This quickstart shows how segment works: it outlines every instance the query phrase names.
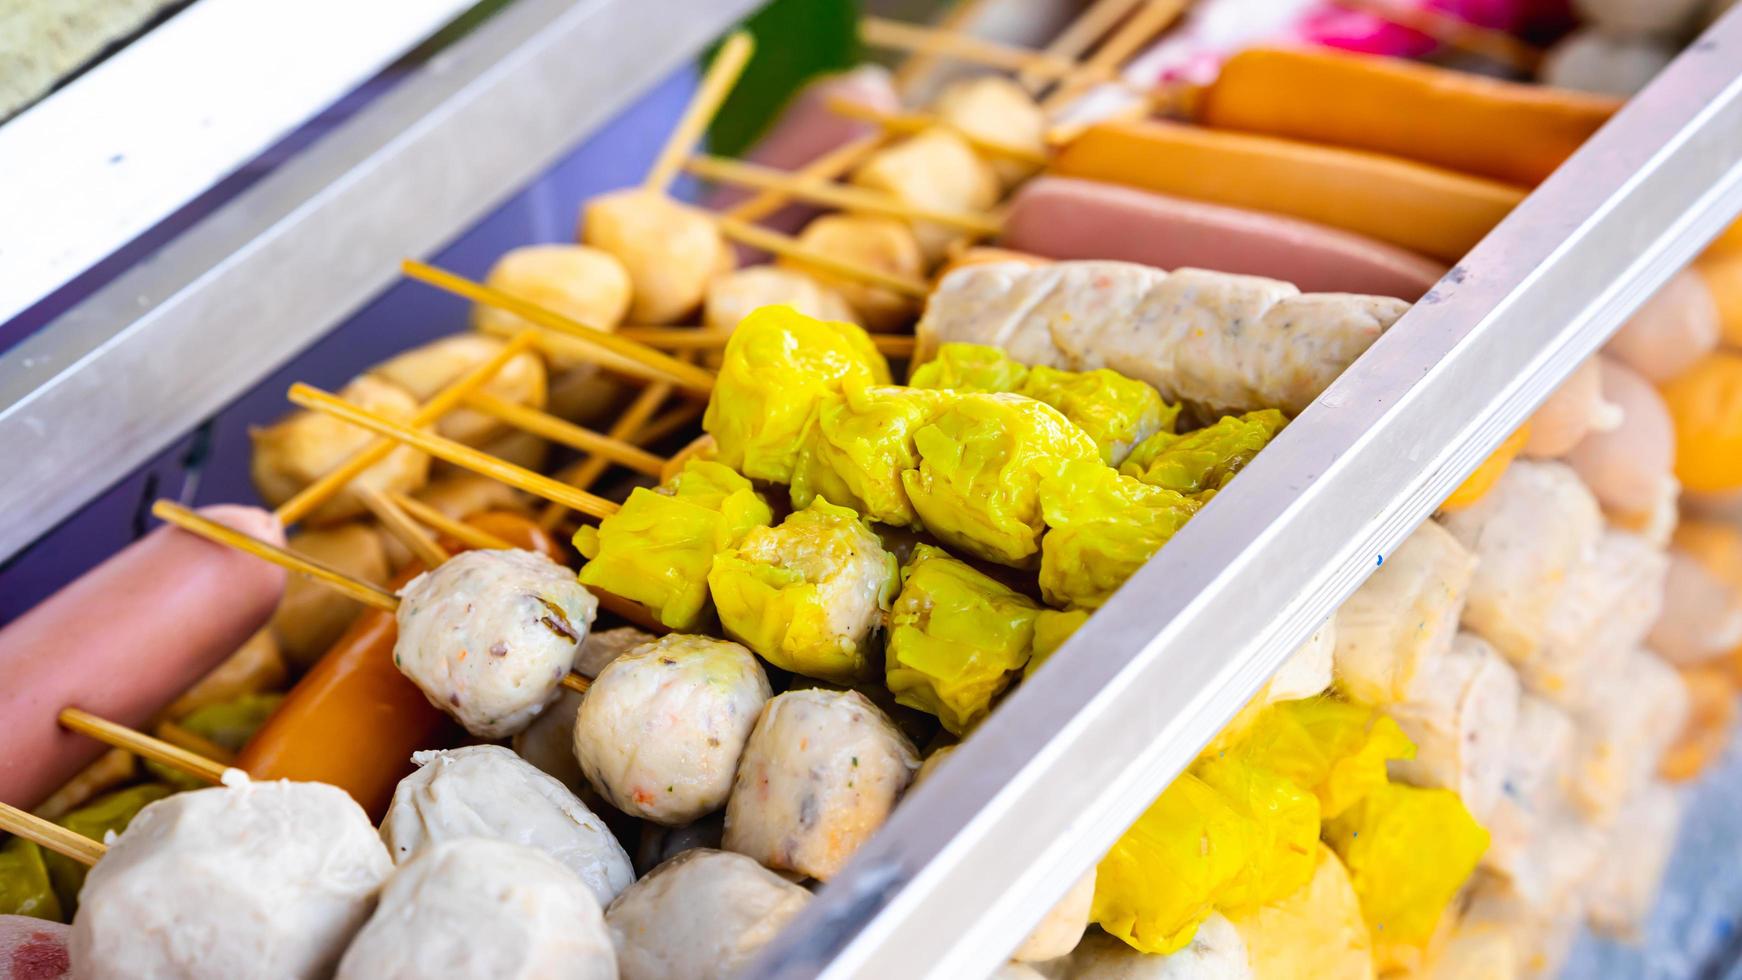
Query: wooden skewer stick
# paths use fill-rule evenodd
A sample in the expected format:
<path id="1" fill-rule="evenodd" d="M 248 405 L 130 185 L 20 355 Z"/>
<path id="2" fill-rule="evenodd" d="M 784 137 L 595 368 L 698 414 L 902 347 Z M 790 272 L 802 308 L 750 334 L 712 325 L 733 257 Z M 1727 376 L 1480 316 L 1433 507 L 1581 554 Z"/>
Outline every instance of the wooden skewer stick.
<path id="1" fill-rule="evenodd" d="M 214 784 L 221 784 L 229 767 L 176 746 L 76 708 L 68 707 L 59 712 L 58 720 L 62 726 L 115 748 L 119 748 Z"/>
<path id="2" fill-rule="evenodd" d="M 357 494 L 365 506 L 391 534 L 403 544 L 427 568 L 436 568 L 450 557 L 447 552 L 382 491 L 374 487 L 359 487 Z"/>
<path id="3" fill-rule="evenodd" d="M 704 179 L 780 192 L 792 198 L 839 209 L 884 215 L 909 220 L 920 220 L 985 235 L 995 235 L 1002 229 L 1002 223 L 989 215 L 940 210 L 908 203 L 890 194 L 832 182 L 801 177 L 789 172 L 732 159 L 698 154 L 686 162 L 686 169 Z"/>
<path id="4" fill-rule="evenodd" d="M 866 45 L 945 57 L 955 60 L 1014 71 L 1032 72 L 1047 78 L 1061 77 L 1077 67 L 1072 60 L 1055 57 L 1047 53 L 1006 44 L 948 28 L 910 24 L 874 16 L 865 16 L 860 21 L 860 38 Z"/>
<path id="5" fill-rule="evenodd" d="M 839 97 L 832 97 L 824 103 L 831 113 L 847 118 L 875 124 L 889 132 L 913 134 L 938 126 L 949 125 L 931 114 L 915 112 L 888 113 Z M 1034 166 L 1043 166 L 1049 161 L 1045 154 L 1034 150 L 979 137 L 955 127 L 948 127 L 976 150 L 987 155 L 1007 158 Z"/>
<path id="6" fill-rule="evenodd" d="M 620 329 L 619 335 L 666 351 L 710 351 L 725 348 L 732 332 L 702 328 L 664 327 L 631 327 Z M 911 334 L 869 334 L 873 347 L 887 356 L 910 357 L 916 348 L 916 338 Z"/>
<path id="7" fill-rule="evenodd" d="M 437 458 L 597 518 L 609 516 L 618 510 L 617 503 L 574 488 L 536 472 L 508 463 L 494 456 L 431 433 L 404 425 L 305 384 L 297 383 L 289 390 L 289 400 L 302 407 L 313 409 L 411 446 Z"/>
<path id="8" fill-rule="evenodd" d="M 333 567 L 255 538 L 203 517 L 170 500 L 162 499 L 153 503 L 152 512 L 156 517 L 209 540 L 249 553 L 296 573 L 307 575 L 336 589 L 365 604 L 390 612 L 398 608 L 398 597 L 384 589 L 351 577 Z"/>
<path id="9" fill-rule="evenodd" d="M 1042 108 L 1050 112 L 1059 109 L 1075 99 L 1096 82 L 1115 77 L 1119 69 L 1155 36 L 1163 31 L 1184 12 L 1188 0 L 1149 0 L 1118 29 L 1084 62 L 1079 70 L 1061 80 L 1057 88 L 1042 103 Z"/>
<path id="10" fill-rule="evenodd" d="M 585 694 L 590 688 L 592 684 L 591 680 L 572 671 L 565 675 L 561 682 L 562 686 L 579 693 Z"/>
<path id="11" fill-rule="evenodd" d="M 664 462 L 660 457 L 623 440 L 576 425 L 553 415 L 480 392 L 468 399 L 468 405 L 525 431 L 578 450 L 596 455 L 639 472 L 657 476 Z"/>
<path id="12" fill-rule="evenodd" d="M 1054 57 L 1075 61 L 1144 0 L 1097 0 L 1091 6 L 1069 24 L 1043 50 Z M 1039 93 L 1053 79 L 1024 70 L 1018 74 L 1018 82 L 1032 93 Z"/>
<path id="13" fill-rule="evenodd" d="M 164 720 L 157 725 L 156 736 L 169 744 L 227 766 L 233 764 L 236 753 L 172 721 Z"/>
<path id="14" fill-rule="evenodd" d="M 892 134 L 885 130 L 880 129 L 859 137 L 816 158 L 793 172 L 796 177 L 814 180 L 833 180 L 843 176 L 888 142 Z M 776 212 L 791 202 L 791 198 L 783 192 L 765 191 L 723 212 L 729 217 L 748 222 L 756 222 Z"/>
<path id="15" fill-rule="evenodd" d="M 748 32 L 738 31 L 727 39 L 712 62 L 683 116 L 668 138 L 644 182 L 644 188 L 664 193 L 681 169 L 683 161 L 699 141 L 721 105 L 737 82 L 754 51 L 754 40 Z"/>
<path id="16" fill-rule="evenodd" d="M 917 299 L 924 299 L 929 293 L 928 284 L 917 278 L 893 274 L 858 263 L 822 253 L 802 244 L 792 237 L 722 215 L 715 217 L 716 225 L 728 239 L 787 258 L 804 265 L 829 273 L 855 279 Z"/>
<path id="17" fill-rule="evenodd" d="M 389 496 L 405 513 L 426 526 L 461 543 L 470 548 L 480 550 L 512 550 L 515 546 L 507 540 L 450 516 L 422 501 L 403 493 L 394 493 Z"/>
<path id="18" fill-rule="evenodd" d="M 893 82 L 897 93 L 905 98 L 936 70 L 938 58 L 928 47 L 913 53 L 897 66 L 893 74 Z M 964 31 L 979 14 L 988 0 L 958 0 L 938 23 L 939 27 L 947 31 Z"/>
<path id="19" fill-rule="evenodd" d="M 672 393 L 673 387 L 668 383 L 655 383 L 646 387 L 612 425 L 607 433 L 614 438 L 625 440 L 653 441 L 639 437 L 642 427 L 647 420 Z M 559 476 L 565 483 L 584 491 L 590 490 L 611 466 L 611 461 L 599 455 L 591 455 L 574 463 Z M 567 508 L 553 504 L 545 509 L 539 519 L 540 526 L 550 531 L 560 525 L 569 512 Z"/>
<path id="20" fill-rule="evenodd" d="M 536 332 L 525 330 L 510 338 L 502 350 L 473 368 L 421 405 L 411 418 L 411 424 L 418 426 L 433 424 L 459 404 L 461 400 L 493 379 L 509 361 L 532 348 L 537 338 Z M 324 503 L 360 474 L 387 456 L 396 445 L 390 440 L 378 439 L 306 487 L 278 508 L 275 515 L 285 527 L 297 522 Z"/>
<path id="21" fill-rule="evenodd" d="M 671 378 L 683 387 L 706 394 L 712 390 L 713 376 L 709 371 L 633 343 L 623 341 L 610 332 L 567 317 L 541 306 L 416 260 L 407 259 L 402 262 L 402 270 L 406 276 L 474 301 L 516 314 L 535 324 L 586 342 L 594 346 L 642 364 Z"/>
<path id="22" fill-rule="evenodd" d="M 705 406 L 694 402 L 678 405 L 650 419 L 637 434 L 638 441 L 651 442 L 664 438 L 699 420 L 705 412 Z"/>
<path id="23" fill-rule="evenodd" d="M 106 846 L 49 821 L 7 804 L 0 802 L 0 830 L 33 842 L 56 853 L 80 862 L 88 866 L 96 864 L 106 853 Z"/>

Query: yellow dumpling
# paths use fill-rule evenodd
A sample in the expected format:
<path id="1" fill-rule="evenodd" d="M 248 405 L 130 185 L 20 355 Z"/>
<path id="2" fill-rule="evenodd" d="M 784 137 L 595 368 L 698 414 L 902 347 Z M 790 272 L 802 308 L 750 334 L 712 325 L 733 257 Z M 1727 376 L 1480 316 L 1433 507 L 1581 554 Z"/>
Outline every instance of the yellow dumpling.
<path id="1" fill-rule="evenodd" d="M 1050 605 L 1097 609 L 1187 522 L 1200 506 L 1199 502 L 1170 490 L 1152 487 L 1094 461 L 1078 461 L 1057 466 L 1040 485 L 1038 497 L 1046 526 L 1039 579 L 1043 595 Z"/>
<path id="2" fill-rule="evenodd" d="M 582 583 L 644 604 L 662 624 L 681 632 L 697 631 L 706 618 L 709 594 L 707 578 L 716 554 L 737 544 L 751 529 L 771 523 L 773 510 L 744 477 L 715 462 L 691 459 L 677 475 L 657 489 L 636 488 L 618 512 L 604 519 L 598 527 L 584 526 L 575 536 L 575 546 L 587 560 L 578 577 Z"/>
<path id="3" fill-rule="evenodd" d="M 1045 474 L 1067 460 L 1085 460 L 1100 465 L 1098 451 L 1092 440 L 1054 409 L 1032 399 L 1008 393 L 966 393 L 949 403 L 935 420 L 913 434 L 920 466 L 903 474 L 903 484 L 923 526 L 949 546 L 982 558 L 1014 566 L 1031 565 L 1045 527 L 1041 513 L 1040 486 Z"/>
<path id="4" fill-rule="evenodd" d="M 1024 669 L 1024 680 L 1028 678 L 1070 638 L 1088 620 L 1089 612 L 1085 610 L 1075 610 L 1063 611 L 1043 609 L 1035 619 L 1033 646 L 1030 658 Z"/>
<path id="5" fill-rule="evenodd" d="M 963 735 L 989 713 L 992 701 L 1027 662 L 1034 637 L 1034 623 L 1040 609 L 1037 603 L 935 547 L 920 544 L 902 571 L 902 589 L 893 606 L 886 657 L 886 684 L 899 703 L 936 715 L 951 734 Z"/>
<path id="6" fill-rule="evenodd" d="M 869 385 L 890 384 L 888 366 L 863 330 L 850 324 L 812 319 L 789 307 L 764 307 L 743 319 L 727 344 L 702 426 L 717 441 L 719 461 L 750 478 L 783 484 L 791 480 L 805 435 L 826 396 Z"/>
<path id="7" fill-rule="evenodd" d="M 1320 808 L 1316 796 L 1254 760 L 1234 753 L 1200 762 L 1191 772 L 1221 794 L 1238 811 L 1253 821 L 1260 837 L 1248 862 L 1218 898 L 1216 907 L 1223 912 L 1245 911 L 1285 897 L 1307 883 L 1313 875 L 1320 825 Z"/>
<path id="8" fill-rule="evenodd" d="M 808 676 L 842 683 L 865 677 L 869 667 L 868 646 L 876 628 L 881 627 L 899 583 L 898 563 L 854 512 L 818 499 L 777 526 L 752 529 L 737 546 L 717 554 L 707 580 L 724 632 L 780 668 Z"/>
<path id="9" fill-rule="evenodd" d="M 1190 495 L 1212 493 L 1221 489 L 1270 442 L 1287 422 L 1282 412 L 1267 409 L 1236 416 L 1226 416 L 1209 426 L 1186 434 L 1158 433 L 1139 443 L 1122 465 L 1121 471 L 1151 485 Z"/>
<path id="10" fill-rule="evenodd" d="M 1393 719 L 1365 706 L 1325 697 L 1279 702 L 1266 708 L 1247 731 L 1228 751 L 1262 761 L 1263 765 L 1318 796 L 1323 820 L 1337 817 L 1387 782 L 1387 761 L 1414 757 L 1415 748 Z"/>
<path id="11" fill-rule="evenodd" d="M 802 508 L 818 497 L 854 510 L 867 519 L 903 527 L 915 525 L 918 520 L 902 481 L 902 473 L 916 468 L 919 462 L 913 432 L 931 422 L 951 399 L 946 392 L 880 385 L 823 395 L 814 423 L 807 433 L 790 483 L 793 505 Z"/>

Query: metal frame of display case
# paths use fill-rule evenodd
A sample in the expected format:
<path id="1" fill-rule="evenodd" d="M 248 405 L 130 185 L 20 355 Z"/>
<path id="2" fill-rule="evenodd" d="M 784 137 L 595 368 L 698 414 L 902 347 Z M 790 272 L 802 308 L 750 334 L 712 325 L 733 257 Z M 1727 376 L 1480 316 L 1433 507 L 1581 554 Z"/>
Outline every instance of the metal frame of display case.
<path id="1" fill-rule="evenodd" d="M 1471 252 L 1340 378 L 951 755 L 763 953 L 748 973 L 761 977 L 961 978 L 987 975 L 1299 645 L 1419 522 L 1641 303 L 1742 209 L 1742 9 L 1702 36 Z"/>

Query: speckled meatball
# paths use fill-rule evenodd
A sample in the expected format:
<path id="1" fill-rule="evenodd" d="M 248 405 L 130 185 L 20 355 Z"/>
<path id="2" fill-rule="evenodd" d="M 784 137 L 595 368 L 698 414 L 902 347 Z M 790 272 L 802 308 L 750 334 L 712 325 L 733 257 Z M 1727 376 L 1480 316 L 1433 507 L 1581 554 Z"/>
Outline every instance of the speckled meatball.
<path id="1" fill-rule="evenodd" d="M 583 697 L 580 693 L 564 688 L 559 697 L 524 729 L 513 737 L 512 746 L 517 754 L 542 771 L 556 778 L 590 805 L 598 799 L 582 774 L 573 747 L 574 721 Z M 582 644 L 573 666 L 575 672 L 589 678 L 595 677 L 611 662 L 624 653 L 654 639 L 653 635 L 632 626 L 590 633 Z"/>
<path id="2" fill-rule="evenodd" d="M 484 837 L 526 845 L 546 853 L 586 883 L 603 906 L 635 879 L 628 855 L 600 818 L 558 782 L 499 745 L 478 745 L 451 750 L 418 752 L 412 759 L 420 768 L 400 782 L 379 832 L 397 864 L 404 864 L 428 849 L 449 840 Z"/>
<path id="3" fill-rule="evenodd" d="M 853 853 L 883 823 L 910 782 L 920 762 L 911 743 L 878 708 L 858 693 L 812 689 L 788 692 L 769 701 L 756 724 L 742 758 L 726 814 L 724 847 L 755 858 L 766 866 L 827 880 L 842 868 Z"/>
<path id="4" fill-rule="evenodd" d="M 289 978 L 327 976 L 372 908 L 375 894 L 393 867 L 364 811 L 342 791 L 324 784 L 277 781 L 218 787 L 177 794 L 144 807 L 86 878 L 68 946 L 76 976 L 94 978 L 168 977 Z"/>
<path id="5" fill-rule="evenodd" d="M 811 897 L 806 889 L 785 880 L 742 855 L 708 849 L 692 849 L 666 861 L 626 891 L 606 910 L 606 921 L 616 946 L 621 980 L 666 980 L 672 978 L 733 976 L 804 907 Z"/>
<path id="6" fill-rule="evenodd" d="M 671 634 L 626 653 L 605 668 L 582 700 L 575 720 L 573 750 L 590 785 L 621 811 L 672 827 L 689 823 L 725 804 L 741 754 L 761 709 L 773 691 L 757 658 L 739 644 L 701 636 Z"/>
<path id="7" fill-rule="evenodd" d="M 522 730 L 556 697 L 595 616 L 597 601 L 569 570 L 538 554 L 524 550 L 468 551 L 411 581 L 400 593 L 395 664 L 430 700 L 480 738 L 499 739 Z"/>
<path id="8" fill-rule="evenodd" d="M 615 954 L 597 898 L 582 881 L 542 852 L 520 845 L 480 838 L 465 838 L 432 847 L 397 871 L 382 892 L 379 906 L 343 956 L 337 975 L 338 980 L 431 980 L 485 977 L 507 980 L 616 980 Z"/>

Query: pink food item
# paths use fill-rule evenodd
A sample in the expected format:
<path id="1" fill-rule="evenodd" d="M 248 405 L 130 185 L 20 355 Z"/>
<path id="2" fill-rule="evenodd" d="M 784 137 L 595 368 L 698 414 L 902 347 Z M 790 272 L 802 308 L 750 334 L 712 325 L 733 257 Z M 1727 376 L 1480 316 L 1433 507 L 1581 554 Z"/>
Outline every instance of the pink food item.
<path id="1" fill-rule="evenodd" d="M 1522 452 L 1527 458 L 1544 459 L 1562 457 L 1593 431 L 1609 431 L 1621 423 L 1621 410 L 1603 399 L 1600 360 L 1591 356 L 1581 363 L 1560 387 L 1547 398 L 1530 419 L 1530 436 Z"/>
<path id="2" fill-rule="evenodd" d="M 1642 518 L 1655 512 L 1668 497 L 1672 502 L 1676 489 L 1673 473 L 1675 446 L 1674 426 L 1661 397 L 1652 385 L 1620 362 L 1604 356 L 1601 361 L 1603 399 L 1621 408 L 1621 423 L 1609 431 L 1589 433 L 1565 458 L 1611 516 Z"/>
<path id="3" fill-rule="evenodd" d="M 1718 306 L 1698 273 L 1685 269 L 1672 278 L 1637 310 L 1606 345 L 1605 352 L 1628 366 L 1651 383 L 1662 384 L 1682 374 L 1719 345 L 1721 329 Z"/>
<path id="4" fill-rule="evenodd" d="M 21 915 L 0 915 L 0 980 L 59 980 L 72 974 L 67 945 L 70 927 L 59 923 Z"/>
<path id="5" fill-rule="evenodd" d="M 168 526 L 157 530 L 114 555 L 0 631 L 0 801 L 31 809 L 106 749 L 101 743 L 60 728 L 56 718 L 62 707 L 75 706 L 124 725 L 138 727 L 231 654 L 267 622 L 283 590 L 286 574 L 275 565 Z M 202 509 L 202 515 L 262 539 L 283 545 L 283 531 L 270 513 L 250 506 L 220 505 Z"/>
<path id="6" fill-rule="evenodd" d="M 1005 247 L 1049 258 L 1122 260 L 1170 270 L 1182 267 L 1261 276 L 1291 282 L 1305 292 L 1342 292 L 1390 296 L 1412 301 L 1424 294 L 1446 270 L 1444 266 L 1414 253 L 1352 233 L 1296 219 L 1174 197 L 1134 188 L 1074 178 L 1041 177 L 1025 185 L 1013 198 L 1001 242 Z"/>

